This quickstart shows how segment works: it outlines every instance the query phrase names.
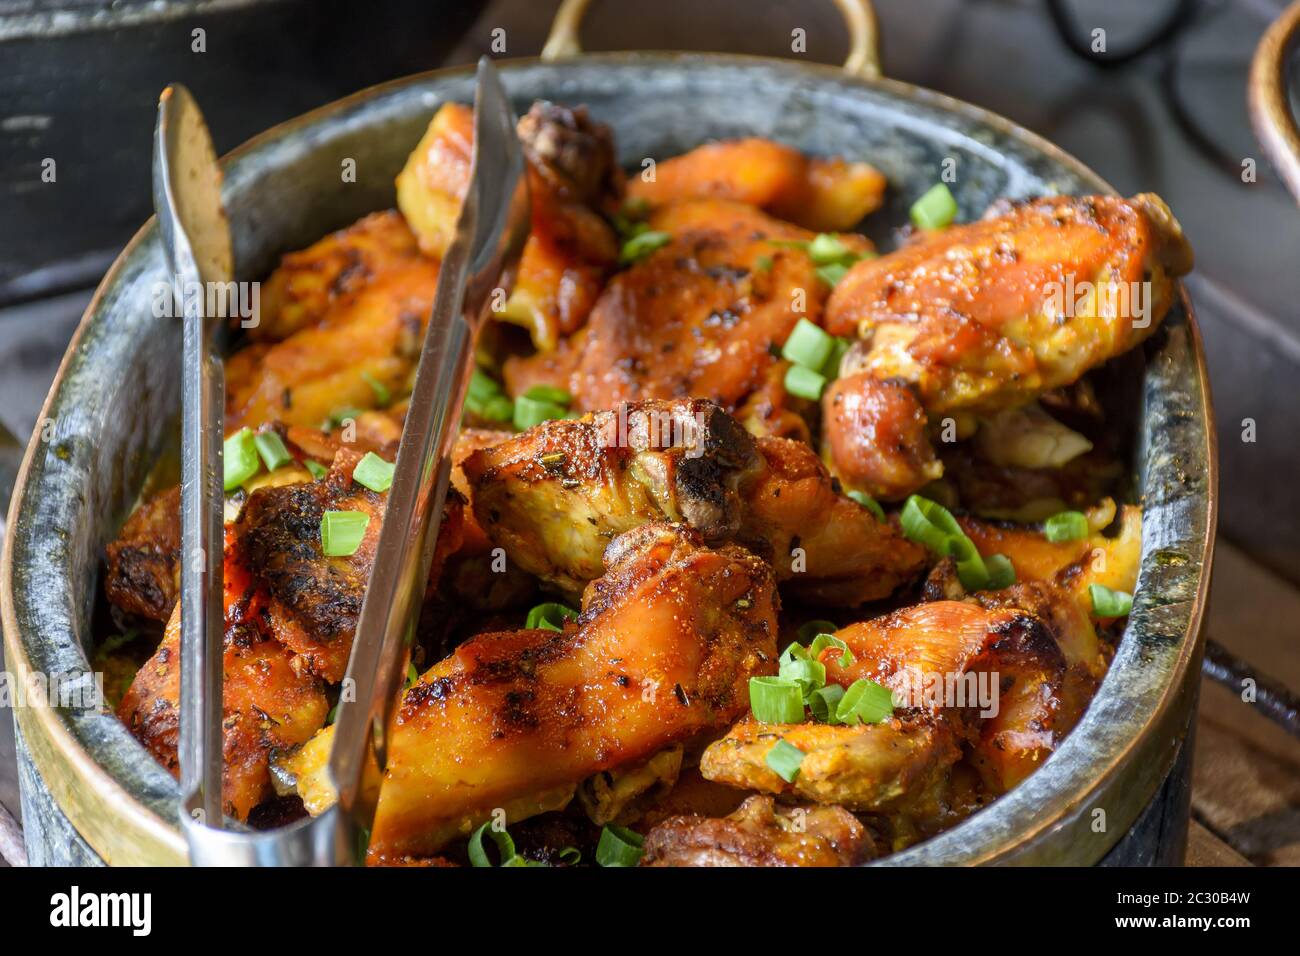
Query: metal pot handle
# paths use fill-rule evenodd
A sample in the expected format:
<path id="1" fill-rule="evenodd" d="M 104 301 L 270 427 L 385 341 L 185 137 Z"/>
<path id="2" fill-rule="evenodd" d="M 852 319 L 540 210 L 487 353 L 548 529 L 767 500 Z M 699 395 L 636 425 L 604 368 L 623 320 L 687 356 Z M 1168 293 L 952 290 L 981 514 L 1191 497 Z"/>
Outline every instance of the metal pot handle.
<path id="1" fill-rule="evenodd" d="M 850 51 L 843 65 L 844 71 L 855 76 L 871 79 L 881 76 L 878 47 L 878 33 L 876 17 L 870 0 L 833 0 L 845 20 L 850 42 Z M 592 0 L 563 0 L 557 12 L 545 44 L 541 52 L 541 60 L 550 61 L 581 55 L 582 51 L 579 34 L 581 23 Z"/>
<path id="2" fill-rule="evenodd" d="M 1257 48 L 1252 61 L 1248 86 L 1251 117 L 1257 137 L 1291 193 L 1300 201 L 1300 127 L 1290 109 L 1287 85 L 1287 59 L 1300 39 L 1300 0 L 1295 0 L 1265 32 Z"/>

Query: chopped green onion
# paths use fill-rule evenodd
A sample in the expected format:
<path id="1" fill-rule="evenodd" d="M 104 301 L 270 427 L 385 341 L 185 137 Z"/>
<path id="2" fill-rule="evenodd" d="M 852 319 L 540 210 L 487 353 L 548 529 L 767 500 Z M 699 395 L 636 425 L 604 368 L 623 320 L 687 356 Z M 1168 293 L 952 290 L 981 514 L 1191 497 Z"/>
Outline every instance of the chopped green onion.
<path id="1" fill-rule="evenodd" d="M 483 833 L 487 833 L 496 845 L 500 859 L 499 867 L 544 867 L 548 864 L 527 859 L 517 853 L 513 840 L 505 830 L 497 831 L 489 821 L 480 826 L 470 837 L 467 848 L 472 867 L 493 867 L 483 844 Z"/>
<path id="2" fill-rule="evenodd" d="M 835 337 L 830 355 L 821 370 L 821 374 L 830 381 L 839 377 L 841 365 L 844 357 L 852 346 L 852 342 L 848 339 L 841 337 Z"/>
<path id="3" fill-rule="evenodd" d="M 351 511 L 324 511 L 321 523 L 321 538 L 324 554 L 328 556 L 349 556 L 355 553 L 362 542 L 370 517 L 368 513 Z"/>
<path id="4" fill-rule="evenodd" d="M 802 644 L 809 644 L 821 634 L 832 634 L 839 630 L 839 626 L 828 620 L 820 619 L 807 622 L 798 629 L 797 635 L 798 641 Z"/>
<path id="5" fill-rule="evenodd" d="M 954 535 L 947 540 L 948 555 L 954 558 L 959 579 L 964 589 L 969 592 L 980 591 L 988 588 L 990 577 L 987 566 L 975 545 L 968 537 Z"/>
<path id="6" fill-rule="evenodd" d="M 848 689 L 840 700 L 836 708 L 836 718 L 847 725 L 854 725 L 860 721 L 864 723 L 880 723 L 890 718 L 893 713 L 893 704 L 892 693 L 890 689 L 870 679 L 862 678 L 854 682 Z"/>
<path id="7" fill-rule="evenodd" d="M 371 389 L 374 394 L 377 404 L 381 406 L 386 406 L 392 402 L 392 392 L 387 386 L 368 371 L 363 371 L 361 374 L 362 379 Z"/>
<path id="8" fill-rule="evenodd" d="M 318 480 L 324 477 L 328 474 L 328 469 L 315 460 L 309 458 L 304 460 L 303 463 L 308 472 L 313 476 L 313 478 Z"/>
<path id="9" fill-rule="evenodd" d="M 490 820 L 481 825 L 470 837 L 467 848 L 471 866 L 478 868 L 489 868 L 493 866 L 482 843 L 485 831 L 496 845 L 500 859 L 500 866 L 508 866 L 517 856 L 514 841 L 505 830 L 498 831 L 492 827 Z"/>
<path id="10" fill-rule="evenodd" d="M 659 248 L 669 243 L 672 238 L 669 233 L 660 231 L 644 231 L 633 236 L 623 243 L 620 253 L 620 263 L 624 265 L 633 264 L 643 259 Z"/>
<path id="11" fill-rule="evenodd" d="M 800 365 L 791 365 L 785 373 L 784 384 L 787 393 L 813 401 L 819 400 L 827 383 L 825 378 L 817 372 Z"/>
<path id="12" fill-rule="evenodd" d="M 1048 541 L 1055 543 L 1060 543 L 1084 539 L 1088 536 L 1089 530 L 1087 518 L 1081 511 L 1063 511 L 1048 518 L 1044 523 L 1044 533 Z"/>
<path id="13" fill-rule="evenodd" d="M 815 719 L 819 722 L 838 726 L 840 722 L 836 714 L 837 708 L 845 692 L 842 686 L 838 684 L 829 684 L 811 693 L 808 699 L 808 705 Z"/>
<path id="14" fill-rule="evenodd" d="M 395 470 L 395 464 L 388 462 L 372 452 L 367 452 L 354 468 L 353 481 L 375 492 L 382 493 L 388 491 L 391 486 Z"/>
<path id="15" fill-rule="evenodd" d="M 855 662 L 856 657 L 846 643 L 841 639 L 836 637 L 831 633 L 822 633 L 817 636 L 808 648 L 808 656 L 814 660 L 819 660 L 822 653 L 827 647 L 835 647 L 842 652 L 839 656 L 837 664 L 841 667 L 849 667 Z"/>
<path id="16" fill-rule="evenodd" d="M 567 846 L 558 851 L 558 857 L 561 862 L 567 865 L 576 865 L 581 862 L 582 856 L 581 851 L 575 846 Z"/>
<path id="17" fill-rule="evenodd" d="M 864 507 L 872 513 L 878 520 L 882 521 L 887 520 L 884 511 L 880 504 L 873 498 L 864 492 L 854 490 L 847 493 L 848 497 Z"/>
<path id="18" fill-rule="evenodd" d="M 610 824 L 603 827 L 596 850 L 596 862 L 603 867 L 632 867 L 638 864 L 643 854 L 644 838 L 639 834 L 627 828 Z"/>
<path id="19" fill-rule="evenodd" d="M 554 386 L 539 384 L 530 388 L 524 393 L 527 398 L 541 402 L 549 402 L 566 407 L 572 404 L 572 395 L 565 390 Z"/>
<path id="20" fill-rule="evenodd" d="M 774 262 L 772 257 L 768 255 L 760 255 L 755 259 L 754 266 L 754 270 L 761 273 L 765 273 L 770 272 L 773 267 Z"/>
<path id="21" fill-rule="evenodd" d="M 514 415 L 514 402 L 503 394 L 487 400 L 477 412 L 484 419 L 497 422 L 512 422 Z"/>
<path id="22" fill-rule="evenodd" d="M 834 339 L 816 324 L 805 318 L 801 318 L 791 332 L 782 349 L 781 356 L 796 365 L 815 371 L 824 367 L 834 348 Z"/>
<path id="23" fill-rule="evenodd" d="M 268 471 L 273 471 L 282 466 L 291 463 L 293 459 L 278 433 L 273 431 L 267 431 L 254 435 L 254 442 L 258 452 Z"/>
<path id="24" fill-rule="evenodd" d="M 950 512 L 939 503 L 913 494 L 906 501 L 900 516 L 900 521 L 904 535 L 911 540 L 921 544 L 939 556 L 948 556 L 947 540 L 954 536 L 965 537 L 964 531 Z"/>
<path id="25" fill-rule="evenodd" d="M 768 752 L 765 758 L 766 765 L 785 781 L 792 782 L 797 778 L 805 753 L 782 738 Z"/>
<path id="26" fill-rule="evenodd" d="M 801 723 L 804 719 L 803 689 L 798 682 L 780 677 L 763 676 L 750 678 L 749 691 L 751 707 L 754 716 L 759 722 L 768 724 Z"/>
<path id="27" fill-rule="evenodd" d="M 501 385 L 481 369 L 476 367 L 472 372 L 466 397 L 480 404 L 484 403 L 493 398 L 503 394 Z"/>
<path id="28" fill-rule="evenodd" d="M 564 418 L 567 411 L 565 407 L 552 402 L 535 400 L 525 395 L 517 398 L 514 403 L 513 424 L 517 430 L 523 431 L 547 421 Z"/>
<path id="29" fill-rule="evenodd" d="M 255 475 L 260 469 L 261 465 L 254 435 L 250 428 L 244 427 L 223 442 L 223 458 L 224 490 L 228 492 L 236 488 Z"/>
<path id="30" fill-rule="evenodd" d="M 833 263 L 831 264 L 817 267 L 815 273 L 819 279 L 832 289 L 836 287 L 849 270 L 850 266 L 843 263 Z"/>
<path id="31" fill-rule="evenodd" d="M 524 626 L 529 629 L 543 629 L 557 631 L 563 631 L 564 621 L 578 618 L 578 611 L 560 603 L 548 602 L 533 607 L 529 612 Z"/>
<path id="32" fill-rule="evenodd" d="M 1100 617 L 1121 617 L 1126 616 L 1132 611 L 1133 596 L 1127 592 L 1115 590 L 1099 584 L 1091 584 L 1089 590 L 1094 614 Z"/>
<path id="33" fill-rule="evenodd" d="M 818 233 L 808 245 L 808 254 L 815 264 L 823 266 L 842 262 L 846 260 L 856 258 L 855 253 L 842 242 L 837 236 L 827 233 Z"/>
<path id="34" fill-rule="evenodd" d="M 782 660 L 779 670 L 779 679 L 793 682 L 799 685 L 801 690 L 801 699 L 812 691 L 825 685 L 826 681 L 826 672 L 825 665 L 809 656 L 801 655 Z"/>
<path id="35" fill-rule="evenodd" d="M 911 221 L 920 229 L 931 230 L 944 228 L 953 222 L 958 211 L 957 204 L 946 184 L 940 182 L 931 188 L 914 202 L 910 210 Z"/>
<path id="36" fill-rule="evenodd" d="M 975 545 L 965 534 L 960 525 L 947 509 L 935 502 L 912 494 L 905 503 L 900 519 L 904 534 L 909 539 L 922 544 L 940 557 L 954 557 L 959 578 L 966 591 L 979 591 L 989 587 L 990 575 L 985 562 Z M 1000 577 L 1005 578 L 1008 568 L 1000 567 Z"/>
<path id="37" fill-rule="evenodd" d="M 413 662 L 408 662 L 408 667 L 406 677 L 406 687 L 409 688 L 418 682 L 419 678 L 418 670 Z"/>
<path id="38" fill-rule="evenodd" d="M 1000 590 L 1012 586 L 1016 581 L 1016 574 L 1011 560 L 1004 554 L 994 554 L 984 559 L 988 576 L 986 586 L 987 590 Z"/>

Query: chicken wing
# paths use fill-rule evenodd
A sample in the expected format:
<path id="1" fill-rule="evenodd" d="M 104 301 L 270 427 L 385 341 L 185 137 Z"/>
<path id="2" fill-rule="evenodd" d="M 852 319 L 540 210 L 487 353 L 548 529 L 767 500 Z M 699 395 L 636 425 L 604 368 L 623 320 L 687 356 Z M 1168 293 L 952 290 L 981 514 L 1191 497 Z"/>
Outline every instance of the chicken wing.
<path id="1" fill-rule="evenodd" d="M 1002 522 L 989 522 L 963 515 L 957 519 L 965 532 L 982 554 L 1002 553 L 1010 558 L 1020 580 L 1050 582 L 1070 597 L 1078 610 L 1087 615 L 1091 610 L 1090 586 L 1094 584 L 1129 593 L 1135 592 L 1141 559 L 1142 526 L 1141 509 L 1134 505 L 1124 505 L 1118 510 L 1119 519 L 1113 534 L 1103 534 L 1100 529 L 1110 524 L 1116 512 L 1113 502 L 1106 501 L 1091 513 L 1093 530 L 1087 537 L 1075 541 L 1050 542 L 1039 529 Z"/>
<path id="2" fill-rule="evenodd" d="M 823 654 L 828 681 L 847 687 L 860 678 L 869 678 L 893 690 L 897 705 L 920 708 L 951 723 L 960 735 L 972 741 L 986 768 L 985 781 L 999 794 L 1019 782 L 1056 748 L 1080 716 L 1077 698 L 1066 680 L 1068 663 L 1051 629 L 1042 620 L 1013 602 L 990 602 L 990 609 L 972 603 L 944 600 L 912 606 L 874 620 L 853 624 L 836 632 L 856 658 L 844 667 L 837 655 Z"/>
<path id="3" fill-rule="evenodd" d="M 848 606 L 883 597 L 914 576 L 924 564 L 924 551 L 856 502 L 838 493 L 811 447 L 789 439 L 767 438 L 756 441 L 715 404 L 697 399 L 670 402 L 645 401 L 578 419 L 549 421 L 496 446 L 475 451 L 463 461 L 476 520 L 493 541 L 505 548 L 511 561 L 566 590 L 576 591 L 600 572 L 600 556 L 614 535 L 658 518 L 685 522 L 711 541 L 734 540 L 770 556 L 778 579 L 805 596 Z"/>
<path id="4" fill-rule="evenodd" d="M 328 708 L 324 687 L 343 678 L 383 516 L 385 496 L 353 484 L 351 475 L 361 454 L 346 449 L 339 452 L 327 477 L 317 481 L 291 479 L 298 469 L 283 469 L 262 478 L 263 484 L 249 494 L 239 516 L 225 526 L 224 583 L 225 620 L 224 697 L 224 797 L 229 812 L 240 819 L 272 793 L 268 767 L 272 755 L 303 743 L 324 724 Z M 138 672 L 118 712 L 140 741 L 174 774 L 177 770 L 177 703 L 179 691 L 179 607 L 175 606 L 159 649 Z M 362 511 L 372 516 L 361 545 L 351 557 L 326 557 L 321 550 L 321 520 L 324 510 Z M 461 508 L 458 495 L 449 502 L 439 534 L 430 580 L 437 581 L 444 558 L 460 544 Z"/>
<path id="5" fill-rule="evenodd" d="M 496 317 L 528 328 L 536 348 L 548 352 L 586 320 L 607 274 L 617 262 L 618 246 L 612 229 L 596 210 L 615 202 L 622 188 L 621 174 L 614 160 L 612 141 L 608 128 L 591 120 L 585 111 L 539 102 L 520 121 L 518 129 L 526 157 L 532 205 L 532 230 L 523 250 L 513 290 Z M 441 258 L 450 244 L 469 177 L 473 143 L 472 111 L 460 104 L 445 104 L 434 116 L 427 131 L 397 179 L 398 204 L 415 231 L 424 253 Z"/>
<path id="6" fill-rule="evenodd" d="M 430 853 L 456 837 L 465 835 L 501 807 L 511 821 L 567 803 L 579 782 L 602 770 L 643 761 L 671 745 L 723 728 L 746 708 L 748 677 L 774 670 L 777 598 L 769 569 L 740 548 L 707 549 L 696 533 L 679 526 L 647 525 L 613 541 L 606 574 L 586 589 L 581 616 L 562 631 L 528 630 L 480 635 L 463 644 L 406 692 L 393 729 L 371 845 L 374 854 Z M 308 810 L 318 814 L 333 801 L 326 769 L 332 734 L 327 729 L 288 763 Z"/>
<path id="7" fill-rule="evenodd" d="M 270 755 L 304 743 L 324 724 L 328 709 L 323 682 L 295 666 L 295 655 L 252 625 L 228 621 L 223 661 L 224 683 L 223 708 L 223 803 L 226 813 L 242 821 L 254 807 L 273 794 L 269 768 Z M 153 657 L 140 669 L 118 708 L 118 715 L 136 737 L 171 774 L 179 775 L 180 610 L 178 603 L 168 623 L 163 640 Z"/>
<path id="8" fill-rule="evenodd" d="M 885 187 L 885 177 L 867 163 L 845 161 L 841 158 L 809 158 L 793 148 L 766 139 L 749 138 L 708 144 L 657 163 L 652 178 L 637 176 L 628 183 L 628 197 L 656 207 L 684 199 L 721 199 L 748 204 L 814 231 L 838 232 L 850 229 L 881 204 Z"/>
<path id="9" fill-rule="evenodd" d="M 229 433 L 243 426 L 256 427 L 272 421 L 315 429 L 343 409 L 372 409 L 387 403 L 380 399 L 409 391 L 432 306 L 439 272 L 437 263 L 417 256 L 404 265 L 395 265 L 333 302 L 319 323 L 304 326 L 280 342 L 255 343 L 234 354 L 227 362 L 226 426 Z"/>
<path id="10" fill-rule="evenodd" d="M 227 529 L 227 540 L 234 564 L 244 572 L 248 594 L 265 595 L 265 618 L 274 637 L 299 656 L 297 666 L 334 684 L 344 675 L 381 528 L 387 496 L 352 482 L 352 474 L 361 455 L 348 449 L 340 451 L 328 475 L 323 480 L 259 489 L 250 495 L 238 520 Z M 352 555 L 335 557 L 325 555 L 320 537 L 324 511 L 348 511 L 366 514 L 369 518 L 361 543 Z M 429 577 L 436 583 L 445 556 L 458 548 L 461 540 L 460 501 L 450 495 Z"/>
<path id="11" fill-rule="evenodd" d="M 259 323 L 250 329 L 249 335 L 257 341 L 281 341 L 301 329 L 318 324 L 331 310 L 337 302 L 388 271 L 418 263 L 420 254 L 415 236 L 401 215 L 392 209 L 370 215 L 314 243 L 306 249 L 284 255 L 280 265 L 263 283 Z"/>
<path id="12" fill-rule="evenodd" d="M 736 724 L 723 738 L 708 746 L 701 759 L 700 770 L 706 779 L 746 789 L 801 798 L 825 804 L 840 805 L 853 810 L 878 812 L 900 809 L 912 796 L 924 792 L 960 758 L 956 735 L 947 722 L 923 716 L 880 723 L 849 726 L 814 723 L 794 724 L 763 724 L 749 717 Z M 768 753 L 783 740 L 805 754 L 793 781 L 787 781 L 767 765 Z"/>
<path id="13" fill-rule="evenodd" d="M 824 395 L 828 454 L 837 473 L 852 485 L 895 498 L 932 478 L 935 457 L 922 451 L 912 482 L 875 471 L 870 452 L 854 446 L 876 441 L 866 414 L 845 413 L 846 402 L 873 382 L 901 381 L 910 387 L 895 399 L 916 403 L 910 414 L 990 413 L 1027 403 L 1045 390 L 1073 383 L 1086 371 L 1134 347 L 1157 328 L 1175 299 L 1175 279 L 1191 270 L 1192 254 L 1176 220 L 1160 198 L 1146 193 L 1129 200 L 1109 196 L 1052 197 L 1001 209 L 982 221 L 928 234 L 886 256 L 857 263 L 837 286 L 826 307 L 825 327 L 833 334 L 859 338 L 842 365 L 843 380 Z M 909 418 L 894 405 L 881 405 L 885 431 L 891 420 Z"/>
<path id="14" fill-rule="evenodd" d="M 601 294 L 586 327 L 570 390 L 583 410 L 610 408 L 622 401 L 704 396 L 731 410 L 758 386 L 801 316 L 817 322 L 829 290 L 806 251 L 790 246 L 813 239 L 812 233 L 768 216 L 751 206 L 720 200 L 692 200 L 668 205 L 649 216 L 649 229 L 669 235 L 671 240 L 612 279 Z M 860 252 L 871 248 L 863 237 L 843 236 L 843 244 Z"/>
<path id="15" fill-rule="evenodd" d="M 764 794 L 747 798 L 735 812 L 724 818 L 677 816 L 665 820 L 646 833 L 641 866 L 657 867 L 684 866 L 736 867 L 745 866 L 771 866 L 830 867 L 858 865 L 877 856 L 877 847 L 872 834 L 854 815 L 841 807 L 812 805 L 783 806 Z"/>

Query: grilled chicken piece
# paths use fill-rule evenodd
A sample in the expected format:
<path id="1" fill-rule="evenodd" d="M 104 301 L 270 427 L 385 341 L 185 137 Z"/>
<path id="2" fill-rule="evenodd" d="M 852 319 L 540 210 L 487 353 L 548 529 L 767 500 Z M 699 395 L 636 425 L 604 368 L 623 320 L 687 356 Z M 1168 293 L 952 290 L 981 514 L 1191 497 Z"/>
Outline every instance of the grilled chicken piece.
<path id="1" fill-rule="evenodd" d="M 549 421 L 498 445 L 470 453 L 463 465 L 478 525 L 522 568 L 571 592 L 599 574 L 601 553 L 611 538 L 645 522 L 662 519 L 686 522 L 710 541 L 734 540 L 771 555 L 777 577 L 805 596 L 850 606 L 886 596 L 921 570 L 924 552 L 857 503 L 839 494 L 810 447 L 785 438 L 755 440 L 716 404 L 698 399 L 670 402 L 642 402 L 578 419 Z"/>
<path id="2" fill-rule="evenodd" d="M 800 441 L 773 437 L 758 439 L 757 446 L 764 465 L 753 481 L 742 488 L 742 524 L 736 540 L 770 551 L 777 577 L 788 591 L 809 602 L 847 607 L 886 597 L 917 576 L 926 559 L 923 547 L 903 537 L 889 522 L 876 519 L 868 509 L 841 493 L 810 446 Z"/>
<path id="3" fill-rule="evenodd" d="M 381 528 L 387 497 L 351 481 L 360 453 L 346 449 L 339 452 L 329 474 L 319 481 L 259 489 L 250 495 L 238 520 L 228 528 L 227 537 L 234 562 L 244 571 L 250 591 L 265 591 L 267 621 L 274 637 L 299 656 L 297 666 L 332 683 L 343 679 Z M 321 526 L 324 511 L 357 511 L 371 516 L 360 545 L 351 556 L 327 557 L 322 550 Z M 461 540 L 460 499 L 449 495 L 429 580 L 436 584 L 445 557 L 458 548 Z"/>
<path id="4" fill-rule="evenodd" d="M 466 642 L 407 691 L 395 721 L 371 844 L 375 854 L 430 853 L 476 827 L 500 807 L 511 821 L 565 804 L 581 781 L 604 770 L 640 762 L 674 744 L 720 730 L 747 707 L 749 678 L 775 668 L 776 595 L 770 571 L 755 557 L 735 546 L 710 551 L 693 531 L 679 526 L 649 525 L 616 539 L 609 550 L 607 573 L 586 589 L 581 616 L 560 632 L 536 630 L 483 634 Z M 327 728 L 288 763 L 308 810 L 318 814 L 333 801 L 326 769 L 332 735 Z"/>
<path id="5" fill-rule="evenodd" d="M 989 599 L 989 608 L 973 602 L 943 600 L 912 606 L 835 632 L 853 653 L 853 662 L 843 666 L 839 648 L 831 647 L 821 653 L 827 681 L 847 688 L 862 677 L 878 682 L 894 692 L 896 716 L 874 725 L 762 724 L 748 716 L 704 752 L 699 769 L 708 780 L 779 795 L 791 795 L 855 810 L 927 817 L 934 815 L 935 794 L 962 753 L 957 744 L 968 743 L 986 788 L 999 795 L 1021 781 L 1051 753 L 1077 721 L 1090 696 L 1091 679 L 1081 667 L 1076 682 L 1069 679 L 1066 660 L 1049 625 L 1012 600 Z M 782 739 L 805 754 L 795 779 L 789 783 L 767 765 L 767 755 Z"/>
<path id="6" fill-rule="evenodd" d="M 680 815 L 665 820 L 646 834 L 641 866 L 659 867 L 678 866 L 733 867 L 750 866 L 832 867 L 857 865 L 877 856 L 875 841 L 865 826 L 843 807 L 810 805 L 780 806 L 769 796 L 757 795 L 750 797 L 733 813 L 723 819 Z"/>
<path id="7" fill-rule="evenodd" d="M 535 347 L 548 352 L 586 320 L 607 274 L 617 263 L 618 247 L 613 231 L 596 210 L 613 203 L 622 186 L 608 128 L 591 120 L 582 108 L 574 110 L 539 102 L 520 121 L 518 129 L 527 161 L 532 210 L 532 230 L 521 256 L 512 294 L 496 317 L 528 328 Z M 397 178 L 398 204 L 418 236 L 421 249 L 428 255 L 442 257 L 451 242 L 469 177 L 473 144 L 472 110 L 459 104 L 445 104 L 434 116 L 427 131 Z"/>
<path id="8" fill-rule="evenodd" d="M 277 343 L 256 343 L 231 356 L 226 365 L 227 386 L 226 427 L 229 433 L 243 426 L 257 427 L 271 420 L 315 429 L 342 409 L 374 409 L 385 391 L 395 395 L 409 390 L 432 305 L 438 278 L 438 263 L 417 257 L 405 265 L 393 266 L 334 302 L 317 324 L 305 326 Z"/>
<path id="9" fill-rule="evenodd" d="M 829 384 L 822 397 L 824 454 L 833 471 L 847 482 L 877 498 L 891 500 L 903 497 L 927 482 L 942 477 L 943 470 L 930 439 L 928 418 L 911 385 L 898 380 L 880 380 L 866 372 L 839 378 Z"/>
<path id="10" fill-rule="evenodd" d="M 462 461 L 477 524 L 522 568 L 573 593 L 601 574 L 604 549 L 617 535 L 655 520 L 683 521 L 712 541 L 730 537 L 740 528 L 738 487 L 743 477 L 761 465 L 752 439 L 716 405 L 703 401 L 641 403 L 575 420 L 551 420 L 492 447 L 476 450 Z"/>
<path id="11" fill-rule="evenodd" d="M 834 412 L 865 384 L 848 380 L 863 374 L 879 382 L 898 381 L 909 384 L 915 407 L 909 412 L 883 403 L 881 431 L 922 412 L 935 416 L 959 412 L 991 413 L 1029 402 L 1044 391 L 1072 383 L 1090 369 L 1136 346 L 1160 324 L 1175 298 L 1174 280 L 1192 268 L 1192 253 L 1167 205 L 1150 193 L 1127 200 L 1111 196 L 1054 197 L 997 209 L 988 219 L 926 235 L 886 256 L 857 263 L 837 286 L 826 307 L 824 325 L 831 333 L 860 339 L 841 366 L 845 380 L 825 395 L 828 452 L 835 470 L 849 484 L 892 497 L 917 488 L 933 475 L 933 455 L 923 455 L 912 482 L 873 470 L 870 450 L 855 449 L 855 443 L 872 444 L 876 436 L 860 414 Z"/>
<path id="12" fill-rule="evenodd" d="M 762 724 L 749 716 L 735 725 L 726 736 L 707 747 L 701 759 L 700 770 L 706 779 L 745 789 L 812 800 L 824 804 L 836 804 L 858 811 L 882 812 L 902 809 L 911 797 L 926 790 L 960 758 L 956 737 L 948 722 L 923 715 L 876 724 L 849 726 L 814 723 L 794 724 Z M 786 781 L 767 765 L 766 758 L 773 747 L 783 740 L 806 754 L 792 783 Z"/>
<path id="13" fill-rule="evenodd" d="M 382 524 L 386 497 L 352 482 L 351 473 L 360 457 L 354 453 L 342 453 L 337 466 L 323 480 L 258 490 L 250 495 L 238 520 L 228 532 L 234 558 L 247 573 L 250 588 L 265 589 L 272 630 L 276 639 L 300 656 L 302 667 L 332 683 L 342 680 Z M 362 541 L 354 555 L 330 558 L 323 553 L 320 530 L 324 511 L 353 511 L 370 516 Z"/>
<path id="14" fill-rule="evenodd" d="M 355 223 L 320 240 L 303 250 L 284 255 L 280 265 L 263 283 L 260 322 L 249 330 L 252 338 L 261 341 L 281 341 L 303 328 L 317 324 L 332 310 L 336 303 L 388 271 L 418 263 L 420 254 L 414 234 L 398 212 L 389 210 L 366 216 Z"/>
<path id="15" fill-rule="evenodd" d="M 704 396 L 731 410 L 762 383 L 766 372 L 801 316 L 818 322 L 828 291 L 806 251 L 787 245 L 812 239 L 812 233 L 771 217 L 748 205 L 720 200 L 692 200 L 668 205 L 649 216 L 649 229 L 668 233 L 672 240 L 615 277 L 607 285 L 590 316 L 570 390 L 583 410 L 609 408 L 622 401 Z M 862 251 L 871 247 L 862 236 L 843 236 L 844 245 Z"/>
<path id="16" fill-rule="evenodd" d="M 271 794 L 268 762 L 272 755 L 306 742 L 324 723 L 327 711 L 324 684 L 342 679 L 373 558 L 386 498 L 350 481 L 360 453 L 340 450 L 328 475 L 319 481 L 289 482 L 295 469 L 286 468 L 262 477 L 263 484 L 250 494 L 238 519 L 226 525 L 224 572 L 225 606 L 225 798 L 229 812 L 240 819 Z M 140 669 L 118 712 L 140 741 L 174 774 L 177 770 L 177 702 L 179 690 L 179 605 L 153 658 Z M 325 557 L 321 551 L 320 528 L 323 510 L 364 511 L 372 516 L 361 546 L 351 557 Z M 459 545 L 461 504 L 458 496 L 448 502 L 429 578 L 436 583 L 444 558 Z"/>
<path id="17" fill-rule="evenodd" d="M 268 768 L 271 755 L 304 743 L 323 725 L 329 709 L 322 682 L 295 666 L 294 655 L 281 644 L 259 633 L 257 627 L 228 620 L 224 650 L 223 747 L 223 802 L 226 813 L 242 821 L 255 806 L 274 794 Z M 118 709 L 118 715 L 137 738 L 171 774 L 179 776 L 178 760 L 180 665 L 180 618 L 178 604 L 167 626 L 163 641 L 151 659 L 140 669 Z"/>
<path id="18" fill-rule="evenodd" d="M 999 794 L 1019 782 L 1052 752 L 1081 716 L 1078 697 L 1066 680 L 1068 663 L 1050 628 L 1041 619 L 1017 606 L 986 608 L 970 603 L 944 600 L 912 606 L 869 621 L 853 624 L 835 633 L 856 656 L 852 664 L 841 667 L 838 655 L 822 654 L 828 680 L 849 687 L 858 678 L 869 678 L 894 690 L 896 704 L 918 708 L 949 720 L 961 735 L 973 741 L 976 754 L 986 765 L 985 782 Z M 980 687 L 981 674 L 990 684 Z"/>
<path id="19" fill-rule="evenodd" d="M 156 621 L 167 622 L 179 595 L 178 573 L 181 542 L 180 513 L 180 490 L 178 486 L 163 491 L 138 507 L 124 524 L 118 536 L 106 549 L 107 565 L 105 587 L 108 600 L 123 611 Z"/>
<path id="20" fill-rule="evenodd" d="M 1005 523 L 984 521 L 966 516 L 957 519 L 965 532 L 982 554 L 1002 553 L 1010 558 L 1020 580 L 1051 582 L 1071 597 L 1084 615 L 1091 613 L 1090 585 L 1094 584 L 1129 593 L 1135 592 L 1141 557 L 1142 531 L 1141 508 L 1125 504 L 1119 511 L 1119 523 L 1112 536 L 1101 533 L 1115 513 L 1113 502 L 1107 502 L 1090 512 L 1092 532 L 1086 539 L 1052 543 L 1037 529 Z"/>
<path id="21" fill-rule="evenodd" d="M 628 184 L 628 197 L 656 207 L 683 199 L 723 199 L 759 207 L 778 217 L 815 231 L 842 231 L 850 229 L 881 204 L 886 183 L 884 176 L 870 165 L 837 158 L 809 158 L 793 148 L 766 139 L 748 138 L 704 145 L 682 155 L 657 162 L 653 180 L 635 176 Z"/>

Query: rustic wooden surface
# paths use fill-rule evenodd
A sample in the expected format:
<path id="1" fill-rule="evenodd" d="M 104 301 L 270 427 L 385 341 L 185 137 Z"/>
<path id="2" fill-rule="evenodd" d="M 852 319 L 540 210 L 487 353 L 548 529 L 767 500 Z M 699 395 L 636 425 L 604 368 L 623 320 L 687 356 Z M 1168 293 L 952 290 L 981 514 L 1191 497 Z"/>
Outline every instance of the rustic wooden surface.
<path id="1" fill-rule="evenodd" d="M 1209 680 L 1203 680 L 1193 771 L 1192 817 L 1203 829 L 1251 862 L 1260 865 L 1300 865 L 1300 742 L 1254 711 L 1236 692 Z M 1300 591 L 1258 567 L 1233 546 L 1221 545 L 1217 556 L 1209 619 L 1209 634 L 1234 653 L 1266 669 L 1271 676 L 1294 688 L 1300 687 Z"/>

